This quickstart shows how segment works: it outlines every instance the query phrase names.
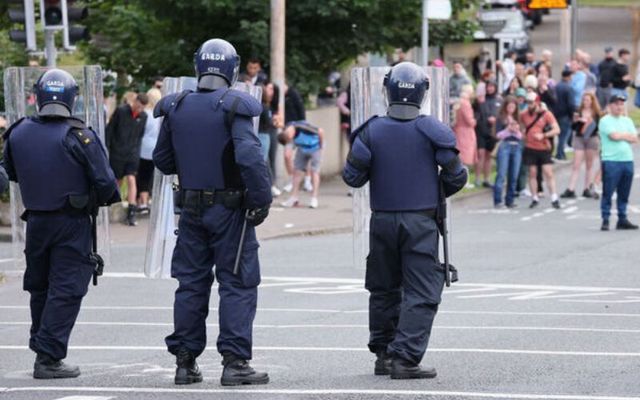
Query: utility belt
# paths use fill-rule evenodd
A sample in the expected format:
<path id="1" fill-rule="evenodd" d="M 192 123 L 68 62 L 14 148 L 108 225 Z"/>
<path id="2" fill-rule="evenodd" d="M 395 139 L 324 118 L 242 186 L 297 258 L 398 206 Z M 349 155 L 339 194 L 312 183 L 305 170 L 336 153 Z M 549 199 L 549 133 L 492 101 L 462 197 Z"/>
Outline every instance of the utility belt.
<path id="1" fill-rule="evenodd" d="M 63 215 L 74 216 L 87 216 L 91 214 L 90 206 L 91 200 L 89 195 L 69 195 L 66 203 L 62 208 L 54 210 L 34 210 L 26 209 L 21 216 L 22 221 L 27 221 L 28 215 L 47 216 Z"/>
<path id="2" fill-rule="evenodd" d="M 235 189 L 213 190 L 201 190 L 179 189 L 175 193 L 175 206 L 181 209 L 196 210 L 194 211 L 210 208 L 217 204 L 222 205 L 227 208 L 232 209 L 237 209 L 242 208 L 244 201 L 244 190 Z"/>
<path id="3" fill-rule="evenodd" d="M 438 210 L 435 208 L 432 209 L 417 210 L 397 211 L 379 211 L 373 210 L 371 214 L 389 213 L 412 213 L 421 215 L 426 216 L 432 219 L 436 219 L 438 215 Z"/>

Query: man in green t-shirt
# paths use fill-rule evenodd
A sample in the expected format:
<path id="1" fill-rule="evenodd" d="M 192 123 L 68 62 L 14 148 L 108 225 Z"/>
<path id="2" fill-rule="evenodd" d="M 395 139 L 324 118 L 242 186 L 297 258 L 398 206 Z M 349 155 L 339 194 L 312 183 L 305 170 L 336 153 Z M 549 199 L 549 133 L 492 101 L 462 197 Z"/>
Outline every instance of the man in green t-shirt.
<path id="1" fill-rule="evenodd" d="M 615 93 L 611 98 L 609 104 L 609 114 L 599 120 L 599 132 L 602 144 L 602 151 L 603 193 L 601 203 L 602 225 L 600 230 L 609 231 L 609 219 L 611 212 L 612 198 L 613 192 L 617 193 L 618 222 L 615 228 L 625 230 L 638 229 L 637 225 L 631 223 L 627 218 L 627 206 L 634 176 L 633 151 L 631 145 L 638 142 L 638 134 L 633 122 L 630 118 L 624 115 L 626 97 Z"/>

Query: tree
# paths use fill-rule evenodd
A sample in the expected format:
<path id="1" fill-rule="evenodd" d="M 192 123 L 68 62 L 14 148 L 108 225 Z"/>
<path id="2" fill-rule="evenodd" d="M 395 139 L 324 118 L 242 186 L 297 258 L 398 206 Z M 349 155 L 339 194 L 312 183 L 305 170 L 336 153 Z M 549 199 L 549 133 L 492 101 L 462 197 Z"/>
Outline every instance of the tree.
<path id="1" fill-rule="evenodd" d="M 128 74 L 139 80 L 155 75 L 192 75 L 192 54 L 202 42 L 213 37 L 221 37 L 233 43 L 242 58 L 260 57 L 268 69 L 269 45 L 269 2 L 265 0 L 190 0 L 130 0 L 126 2 L 114 0 L 100 0 L 90 3 L 92 8 L 89 26 L 95 40 L 84 49 L 91 60 L 124 75 Z M 421 0 L 327 0 L 323 1 L 291 0 L 287 2 L 287 77 L 303 93 L 317 92 L 318 88 L 325 84 L 328 73 L 355 59 L 358 55 L 368 52 L 385 52 L 398 47 L 407 49 L 420 44 Z M 465 40 L 473 34 L 473 24 L 465 20 L 457 20 L 469 6 L 474 5 L 479 0 L 453 0 L 455 21 L 431 24 L 432 43 L 440 44 L 450 39 Z"/>

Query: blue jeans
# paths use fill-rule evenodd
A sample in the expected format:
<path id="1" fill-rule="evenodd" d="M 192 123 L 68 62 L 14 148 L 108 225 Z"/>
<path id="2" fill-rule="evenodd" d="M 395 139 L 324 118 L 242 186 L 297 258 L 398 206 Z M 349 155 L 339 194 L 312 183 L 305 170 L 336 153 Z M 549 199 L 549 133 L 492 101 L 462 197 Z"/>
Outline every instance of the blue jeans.
<path id="1" fill-rule="evenodd" d="M 618 220 L 624 220 L 627 216 L 627 207 L 632 184 L 634 176 L 634 165 L 632 161 L 625 162 L 611 161 L 602 161 L 602 167 L 603 193 L 601 201 L 601 212 L 603 220 L 608 220 L 611 214 L 612 198 L 613 193 L 617 192 L 617 200 Z"/>
<path id="2" fill-rule="evenodd" d="M 567 116 L 563 116 L 558 118 L 558 122 L 560 129 L 560 133 L 557 146 L 556 154 L 556 158 L 560 160 L 566 159 L 566 156 L 564 150 L 567 143 L 571 134 L 571 119 Z"/>
<path id="3" fill-rule="evenodd" d="M 258 135 L 260 143 L 261 143 L 261 152 L 265 161 L 268 160 L 269 153 L 271 142 L 270 134 L 261 132 Z"/>
<path id="4" fill-rule="evenodd" d="M 521 142 L 514 142 L 502 141 L 499 146 L 497 156 L 497 173 L 494 188 L 494 204 L 500 204 L 502 201 L 502 195 L 505 179 L 507 183 L 506 197 L 505 202 L 508 206 L 513 204 L 517 189 L 518 177 L 520 171 L 522 156 L 522 146 Z"/>

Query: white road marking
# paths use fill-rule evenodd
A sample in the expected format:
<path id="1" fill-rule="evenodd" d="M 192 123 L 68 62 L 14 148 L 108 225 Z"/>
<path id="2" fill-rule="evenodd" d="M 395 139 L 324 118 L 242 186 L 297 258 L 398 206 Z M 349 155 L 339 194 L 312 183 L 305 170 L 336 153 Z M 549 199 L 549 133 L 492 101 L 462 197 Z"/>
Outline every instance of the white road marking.
<path id="1" fill-rule="evenodd" d="M 523 217 L 522 216 L 521 221 L 526 222 L 531 220 L 533 218 L 528 216 L 527 217 Z"/>
<path id="2" fill-rule="evenodd" d="M 113 399 L 116 397 L 110 396 L 111 397 L 99 396 L 87 396 L 81 395 L 83 396 L 68 396 L 61 398 L 55 400 L 108 400 Z"/>
<path id="3" fill-rule="evenodd" d="M 430 348 L 428 351 L 432 353 L 470 353 L 493 354 L 510 354 L 533 355 L 568 356 L 612 357 L 640 358 L 640 352 L 605 352 L 583 351 L 563 351 L 541 350 L 509 349 L 462 348 Z M 261 351 L 309 352 L 369 352 L 369 349 L 365 347 L 316 347 L 294 346 L 254 346 L 252 350 Z M 78 351 L 166 351 L 166 346 L 69 346 L 69 350 Z M 16 345 L 0 345 L 0 350 L 17 350 L 24 351 L 29 350 L 28 346 Z M 210 351 L 217 351 L 214 348 Z"/>
<path id="4" fill-rule="evenodd" d="M 570 214 L 576 212 L 580 208 L 576 206 L 572 206 L 567 208 L 561 211 L 566 214 Z"/>
<path id="5" fill-rule="evenodd" d="M 12 262 L 16 259 L 12 258 L 7 258 L 5 259 L 0 259 L 0 263 L 3 263 Z"/>
<path id="6" fill-rule="evenodd" d="M 575 327 L 552 327 L 530 326 L 487 326 L 483 325 L 473 326 L 439 325 L 435 325 L 433 329 L 454 330 L 473 330 L 514 331 L 547 331 L 570 332 L 607 333 L 627 333 L 636 334 L 640 333 L 640 329 L 583 328 Z M 368 325 L 364 324 L 254 324 L 253 329 L 368 329 Z M 146 327 L 172 327 L 174 323 L 168 322 L 125 322 L 79 321 L 74 324 L 80 326 Z M 22 321 L 18 322 L 8 321 L 0 322 L 0 326 L 30 326 L 32 322 Z M 210 328 L 218 328 L 219 324 L 205 324 Z"/>
<path id="7" fill-rule="evenodd" d="M 502 399 L 506 398 L 520 400 L 541 400 L 545 399 L 558 400 L 640 400 L 640 397 L 608 395 L 581 395 L 559 394 L 533 394 L 489 392 L 442 391 L 432 390 L 404 390 L 382 389 L 246 389 L 242 388 L 224 389 L 203 389 L 191 388 L 187 389 L 171 388 L 115 387 L 111 386 L 107 387 L 36 386 L 29 387 L 0 388 L 0 392 L 68 392 L 135 393 L 174 394 L 228 394 L 226 393 L 265 395 L 269 394 L 276 395 L 358 395 L 385 396 L 409 396 L 415 398 L 426 396 L 433 396 L 449 398 L 455 397 L 472 398 Z"/>

